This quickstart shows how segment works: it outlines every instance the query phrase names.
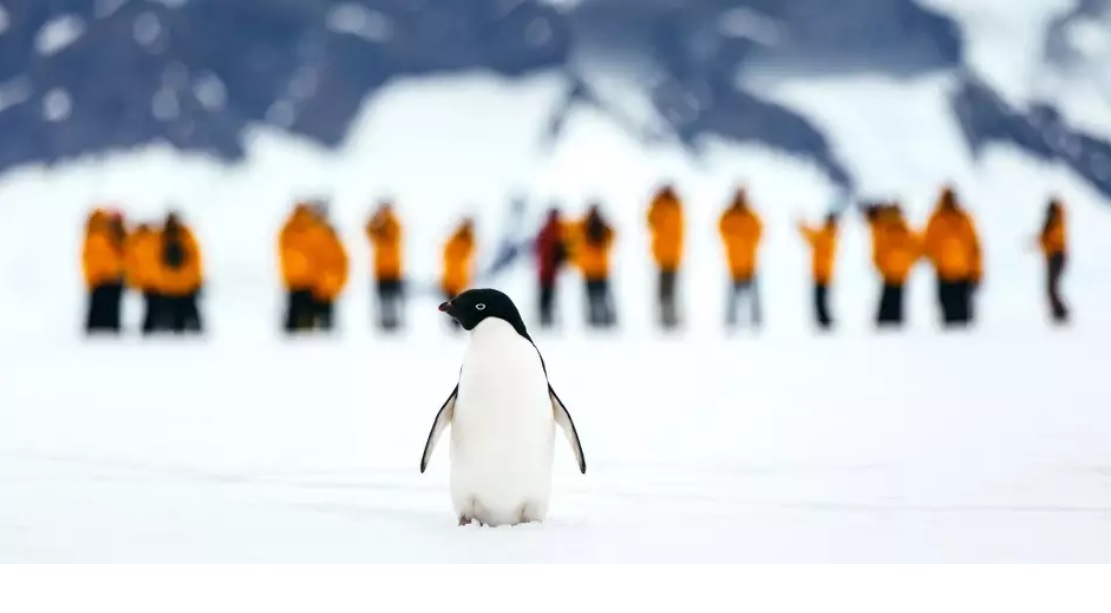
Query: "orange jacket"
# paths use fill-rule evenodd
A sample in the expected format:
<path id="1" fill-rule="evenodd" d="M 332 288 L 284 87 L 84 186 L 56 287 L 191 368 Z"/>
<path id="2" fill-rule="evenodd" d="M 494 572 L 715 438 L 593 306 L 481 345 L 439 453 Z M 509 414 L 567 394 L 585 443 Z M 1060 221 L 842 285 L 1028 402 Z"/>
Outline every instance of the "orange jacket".
<path id="1" fill-rule="evenodd" d="M 895 285 L 904 284 L 923 252 L 923 240 L 911 230 L 903 218 L 899 217 L 894 219 L 880 222 L 881 227 L 877 229 L 878 235 L 876 262 L 877 269 L 886 284 Z"/>
<path id="2" fill-rule="evenodd" d="M 396 216 L 390 211 L 384 211 L 374 215 L 366 225 L 365 230 L 367 236 L 373 247 L 375 277 L 381 280 L 400 280 L 403 272 L 402 263 L 402 228 Z"/>
<path id="3" fill-rule="evenodd" d="M 342 293 L 348 279 L 349 259 L 341 239 L 332 228 L 322 223 L 317 223 L 312 231 L 313 236 L 310 242 L 312 251 L 311 255 L 312 267 L 312 292 L 316 300 L 332 302 Z"/>
<path id="4" fill-rule="evenodd" d="M 200 246 L 192 232 L 186 225 L 181 225 L 178 239 L 183 249 L 184 258 L 181 266 L 177 268 L 171 268 L 164 260 L 164 254 L 170 240 L 164 229 L 159 235 L 159 271 L 156 288 L 160 293 L 170 296 L 183 296 L 198 291 L 203 281 L 203 264 Z"/>
<path id="5" fill-rule="evenodd" d="M 575 264 L 581 272 L 584 278 L 591 280 L 600 280 L 610 277 L 610 257 L 615 239 L 615 230 L 607 224 L 604 229 L 602 239 L 596 242 L 588 241 L 586 235 L 586 221 L 582 220 L 568 227 L 568 235 L 573 246 L 572 252 Z"/>
<path id="6" fill-rule="evenodd" d="M 86 232 L 82 252 L 82 269 L 85 283 L 88 288 L 93 288 L 103 284 L 110 283 L 122 282 L 124 274 L 124 249 L 105 223 L 90 223 L 91 228 Z"/>
<path id="7" fill-rule="evenodd" d="M 825 225 L 818 228 L 812 228 L 800 223 L 798 229 L 810 246 L 812 254 L 811 260 L 812 276 L 817 283 L 828 284 L 832 280 L 837 244 L 837 227 Z"/>
<path id="8" fill-rule="evenodd" d="M 140 292 L 153 291 L 158 286 L 161 269 L 161 233 L 153 229 L 143 228 L 135 231 L 128 238 L 125 244 L 126 260 L 126 273 L 128 286 Z"/>
<path id="9" fill-rule="evenodd" d="M 1048 226 L 1039 236 L 1039 246 L 1043 253 L 1046 257 L 1065 252 L 1067 248 L 1067 238 L 1064 220 L 1064 212 L 1062 208 L 1058 213 L 1050 222 Z"/>
<path id="10" fill-rule="evenodd" d="M 314 280 L 313 243 L 314 237 L 318 238 L 319 234 L 314 232 L 319 222 L 307 208 L 298 207 L 283 226 L 279 238 L 279 251 L 280 267 L 283 283 L 287 290 L 308 290 L 313 286 Z"/>
<path id="11" fill-rule="evenodd" d="M 758 266 L 758 248 L 762 237 L 763 225 L 759 217 L 751 208 L 739 209 L 730 206 L 721 216 L 719 222 L 719 230 L 726 252 L 729 267 L 732 277 L 737 280 L 751 279 Z"/>
<path id="12" fill-rule="evenodd" d="M 682 258 L 684 242 L 684 219 L 681 202 L 676 196 L 665 194 L 659 194 L 653 201 L 648 211 L 647 220 L 652 236 L 652 253 L 658 267 L 667 270 L 675 270 L 680 266 Z"/>
<path id="13" fill-rule="evenodd" d="M 964 210 L 938 207 L 929 219 L 924 235 L 924 245 L 925 253 L 942 279 L 947 281 L 970 280 L 977 282 L 982 278 L 982 256 L 977 231 L 969 215 Z"/>
<path id="14" fill-rule="evenodd" d="M 444 246 L 443 253 L 443 272 L 441 282 L 442 288 L 445 293 L 454 296 L 465 291 L 471 282 L 471 268 L 475 247 L 474 232 L 460 227 L 451 237 Z"/>

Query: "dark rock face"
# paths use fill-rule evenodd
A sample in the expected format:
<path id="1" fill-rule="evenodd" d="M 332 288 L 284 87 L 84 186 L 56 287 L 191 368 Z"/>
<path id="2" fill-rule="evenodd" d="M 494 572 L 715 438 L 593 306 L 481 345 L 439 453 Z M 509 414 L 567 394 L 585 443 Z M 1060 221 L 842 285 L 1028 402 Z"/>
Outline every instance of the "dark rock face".
<path id="1" fill-rule="evenodd" d="M 770 68 L 804 74 L 867 72 L 903 77 L 936 70 L 962 70 L 962 47 L 955 23 L 908 0 L 583 0 L 576 2 L 525 0 L 0 0 L 0 171 L 29 162 L 51 162 L 159 141 L 233 161 L 243 156 L 243 134 L 249 124 L 268 123 L 331 147 L 341 142 L 364 99 L 395 77 L 480 69 L 511 77 L 541 70 L 565 71 L 574 86 L 563 106 L 553 109 L 550 136 L 557 139 L 563 115 L 576 104 L 599 104 L 581 70 L 594 61 L 625 61 L 652 76 L 642 86 L 665 125 L 653 129 L 622 123 L 646 142 L 675 136 L 697 153 L 700 138 L 711 135 L 760 144 L 816 162 L 836 184 L 852 188 L 851 161 L 838 160 L 821 129 L 806 117 L 763 98 L 739 79 L 746 70 Z M 1039 155 L 1064 160 L 1110 195 L 1111 183 L 1101 169 L 1109 144 L 1065 127 L 1051 107 L 1010 110 L 986 86 L 969 76 L 955 94 L 953 108 L 974 151 L 989 141 L 1006 141 Z M 1102 10 L 1104 0 L 1085 0 L 1080 11 Z"/>

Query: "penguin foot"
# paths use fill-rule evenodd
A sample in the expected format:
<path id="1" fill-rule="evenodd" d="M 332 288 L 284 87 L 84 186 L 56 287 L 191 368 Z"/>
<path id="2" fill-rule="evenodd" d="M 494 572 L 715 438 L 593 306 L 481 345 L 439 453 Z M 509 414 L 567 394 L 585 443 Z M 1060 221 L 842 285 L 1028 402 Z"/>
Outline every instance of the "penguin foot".
<path id="1" fill-rule="evenodd" d="M 472 521 L 472 518 L 466 517 L 461 515 L 458 519 L 458 526 L 465 526 L 469 525 Z"/>

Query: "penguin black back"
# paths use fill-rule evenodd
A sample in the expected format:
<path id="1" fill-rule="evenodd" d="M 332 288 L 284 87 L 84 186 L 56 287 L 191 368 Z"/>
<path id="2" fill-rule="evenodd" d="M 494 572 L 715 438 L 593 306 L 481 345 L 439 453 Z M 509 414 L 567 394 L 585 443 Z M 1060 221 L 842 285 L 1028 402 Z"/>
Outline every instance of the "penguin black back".
<path id="1" fill-rule="evenodd" d="M 532 342 L 520 313 L 510 297 L 501 291 L 490 288 L 481 288 L 468 290 L 441 304 L 439 310 L 451 316 L 466 330 L 472 330 L 485 319 L 493 317 L 506 321 L 525 339 Z"/>

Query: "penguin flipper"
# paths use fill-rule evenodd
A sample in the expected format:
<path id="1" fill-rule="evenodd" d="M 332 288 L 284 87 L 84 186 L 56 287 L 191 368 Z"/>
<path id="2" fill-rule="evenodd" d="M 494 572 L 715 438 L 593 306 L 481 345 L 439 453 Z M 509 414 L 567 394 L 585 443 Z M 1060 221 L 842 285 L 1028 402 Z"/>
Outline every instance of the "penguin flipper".
<path id="1" fill-rule="evenodd" d="M 430 460 L 438 439 L 451 423 L 458 391 L 458 383 L 438 412 L 428 436 L 422 456 L 420 467 L 420 472 L 424 473 Z"/>
<path id="2" fill-rule="evenodd" d="M 579 437 L 573 421 L 567 409 L 549 383 L 549 395 L 551 402 L 555 421 L 562 428 L 569 443 L 581 473 L 585 475 L 586 469 L 586 464 L 584 455 Z"/>

